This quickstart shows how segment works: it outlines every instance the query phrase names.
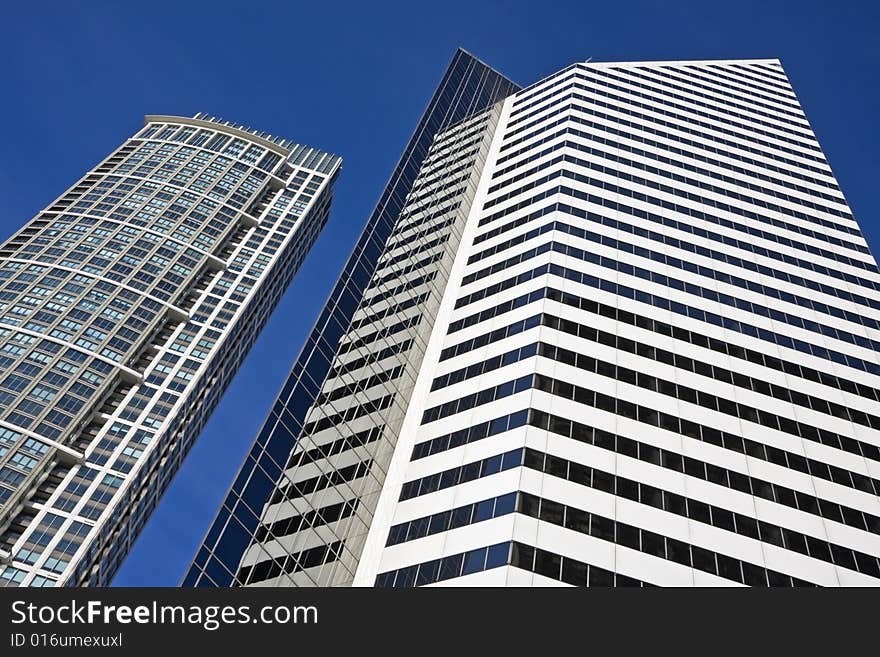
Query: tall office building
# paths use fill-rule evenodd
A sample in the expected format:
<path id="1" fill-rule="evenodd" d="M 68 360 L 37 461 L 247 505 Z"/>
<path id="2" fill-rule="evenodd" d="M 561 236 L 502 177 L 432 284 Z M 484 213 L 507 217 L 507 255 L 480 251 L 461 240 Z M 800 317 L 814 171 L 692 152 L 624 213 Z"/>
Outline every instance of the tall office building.
<path id="1" fill-rule="evenodd" d="M 339 157 L 200 113 L 194 117 L 146 116 L 145 126 L 0 247 L 0 565 L 0 586 L 106 585 L 110 580 L 326 221 Z"/>
<path id="2" fill-rule="evenodd" d="M 245 585 L 346 584 L 391 587 L 434 585 L 717 586 L 880 585 L 880 273 L 778 60 L 738 61 L 575 64 L 437 133 L 351 323 L 324 357 L 332 362 L 327 376 L 309 382 L 318 392 L 301 425 L 287 420 L 287 385 L 259 442 L 273 431 L 287 431 L 292 445 L 272 491 L 252 507 L 261 519 L 228 582 Z M 196 564 L 225 545 L 210 533 Z M 184 583 L 205 584 L 212 571 L 193 569 Z"/>
<path id="3" fill-rule="evenodd" d="M 518 86 L 463 50 L 457 50 L 403 152 L 346 265 L 218 513 L 182 584 L 204 586 L 227 586 L 259 581 L 289 584 L 288 574 L 308 584 L 346 584 L 352 581 L 388 460 L 393 452 L 398 427 L 388 414 L 403 415 L 407 402 L 404 392 L 387 397 L 406 385 L 407 377 L 388 378 L 367 389 L 331 399 L 321 393 L 342 375 L 350 382 L 360 373 L 383 370 L 411 360 L 408 379 L 415 377 L 436 302 L 427 299 L 442 294 L 445 278 L 440 261 L 454 251 L 453 216 L 463 180 L 455 180 L 456 187 L 439 192 L 437 185 L 417 190 L 415 183 L 438 134 L 519 90 Z M 343 472 L 340 479 L 320 483 L 324 494 L 357 503 L 357 513 L 321 503 L 309 518 L 317 519 L 317 511 L 332 524 L 324 528 L 317 522 L 304 548 L 294 532 L 297 515 L 291 501 L 278 516 L 279 505 L 268 503 L 276 486 L 286 481 L 296 450 L 306 444 L 300 437 L 317 431 L 316 417 L 336 424 L 320 429 L 318 440 L 329 440 L 347 464 L 363 455 L 368 473 Z M 271 560 L 264 547 L 268 525 L 273 517 L 290 519 L 291 527 L 283 544 L 271 546 L 273 556 L 291 554 L 290 561 Z M 344 441 L 361 439 L 347 430 L 348 419 L 337 414 L 351 407 L 360 414 L 357 423 L 377 427 L 361 448 Z M 345 362 L 364 357 L 363 365 L 343 374 L 333 359 L 343 343 L 355 340 L 353 331 L 363 335 L 365 342 L 347 347 Z M 249 565 L 272 562 L 273 573 L 259 579 L 248 573 Z M 384 302 L 374 292 L 394 288 L 380 281 L 389 274 L 401 287 L 388 293 Z M 312 465 L 331 476 L 338 458 L 321 460 Z M 404 211 L 405 203 L 421 198 L 421 209 Z M 360 488 L 343 492 L 352 480 Z M 328 514 L 345 513 L 332 523 Z"/>

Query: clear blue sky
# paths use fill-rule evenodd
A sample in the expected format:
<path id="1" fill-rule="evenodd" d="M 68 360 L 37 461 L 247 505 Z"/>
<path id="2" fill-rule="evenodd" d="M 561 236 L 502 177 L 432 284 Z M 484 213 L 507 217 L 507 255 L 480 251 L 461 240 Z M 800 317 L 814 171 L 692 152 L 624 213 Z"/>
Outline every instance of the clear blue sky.
<path id="1" fill-rule="evenodd" d="M 330 222 L 119 573 L 116 585 L 176 585 L 195 551 L 424 106 L 456 46 L 462 46 L 521 84 L 531 83 L 575 61 L 780 57 L 874 252 L 879 253 L 878 151 L 880 10 L 874 0 L 826 2 L 719 1 L 497 2 L 484 0 L 320 2 L 187 2 L 38 2 L 5 3 L 0 30 L 0 120 L 5 128 L 0 143 L 0 239 L 8 236 L 138 128 L 147 113 L 183 114 L 204 111 L 340 154 L 345 161 Z"/>

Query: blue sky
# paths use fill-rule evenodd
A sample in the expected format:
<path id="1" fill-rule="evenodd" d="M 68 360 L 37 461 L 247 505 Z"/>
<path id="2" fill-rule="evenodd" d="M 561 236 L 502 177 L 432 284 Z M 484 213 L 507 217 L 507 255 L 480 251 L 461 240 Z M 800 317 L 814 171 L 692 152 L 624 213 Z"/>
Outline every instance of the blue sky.
<path id="1" fill-rule="evenodd" d="M 189 2 L 38 2 L 7 3 L 0 28 L 0 120 L 5 128 L 0 144 L 0 239 L 8 236 L 138 128 L 145 113 L 188 114 L 204 111 L 340 154 L 345 161 L 330 222 L 117 576 L 116 585 L 176 585 L 195 551 L 424 106 L 456 47 L 462 46 L 521 84 L 531 83 L 575 61 L 780 57 L 871 247 L 878 253 L 880 201 L 875 192 L 880 172 L 878 61 L 880 10 L 875 2 L 669 1 L 563 2 L 425 1 L 393 2 Z"/>

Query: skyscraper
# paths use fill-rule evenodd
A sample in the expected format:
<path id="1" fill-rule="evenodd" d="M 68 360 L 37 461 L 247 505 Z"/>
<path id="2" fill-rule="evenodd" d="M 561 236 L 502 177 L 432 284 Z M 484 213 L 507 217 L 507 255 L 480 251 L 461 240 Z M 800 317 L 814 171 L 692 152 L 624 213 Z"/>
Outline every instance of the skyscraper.
<path id="1" fill-rule="evenodd" d="M 107 585 L 329 216 L 332 186 L 341 164 L 339 157 L 200 113 L 194 117 L 146 116 L 145 126 L 0 247 L 0 564 L 0 586 Z"/>
<path id="2" fill-rule="evenodd" d="M 268 503 L 277 484 L 283 481 L 302 434 L 318 428 L 305 425 L 317 417 L 336 423 L 322 432 L 323 437 L 346 438 L 348 422 L 333 409 L 360 406 L 360 423 L 385 433 L 364 436 L 365 446 L 340 442 L 331 449 L 344 451 L 343 459 L 366 453 L 375 467 L 355 478 L 364 486 L 360 491 L 342 492 L 352 477 L 347 469 L 337 485 L 328 482 L 330 493 L 357 503 L 357 516 L 334 506 L 328 513 L 347 513 L 343 523 L 309 536 L 306 547 L 276 545 L 275 552 L 292 556 L 284 567 L 304 582 L 326 585 L 350 583 L 387 462 L 393 452 L 396 428 L 394 421 L 382 422 L 384 414 L 395 412 L 400 416 L 407 403 L 405 392 L 391 399 L 379 389 L 395 393 L 399 378 L 385 380 L 380 388 L 366 390 L 344 400 L 326 399 L 320 393 L 336 376 L 334 357 L 343 340 L 350 341 L 352 330 L 363 332 L 369 342 L 352 346 L 348 360 L 357 352 L 365 359 L 354 375 L 388 363 L 421 362 L 411 351 L 417 341 L 423 345 L 428 324 L 420 325 L 412 318 L 432 308 L 445 280 L 437 258 L 447 258 L 459 187 L 438 195 L 435 188 L 416 190 L 416 180 L 437 134 L 517 91 L 518 86 L 463 50 L 456 51 L 389 180 L 329 298 L 218 513 L 184 581 L 184 585 L 229 586 L 257 580 L 239 569 L 240 564 L 267 561 L 262 548 L 267 519 L 275 513 Z M 408 277 L 405 286 L 382 299 L 372 294 L 376 282 L 388 273 L 376 273 L 382 260 L 393 276 Z M 423 202 L 417 214 L 407 220 L 402 209 L 417 193 Z M 353 319 L 356 313 L 363 315 L 374 301 L 382 314 L 367 321 Z M 311 467 L 328 473 L 336 466 L 320 460 Z M 296 514 L 288 507 L 286 517 L 296 519 Z M 344 551 L 336 551 L 344 540 L 347 544 Z M 276 574 L 262 580 L 278 580 Z"/>
<path id="3" fill-rule="evenodd" d="M 333 362 L 300 426 L 291 422 L 283 474 L 255 509 L 261 521 L 229 581 L 245 585 L 346 584 L 391 587 L 432 585 L 719 586 L 880 585 L 880 286 L 880 273 L 778 60 L 577 63 L 438 132 L 345 335 L 324 355 Z M 289 386 L 283 390 L 275 411 L 283 425 Z M 192 570 L 184 583 L 206 584 Z M 214 545 L 210 534 L 196 565 Z"/>

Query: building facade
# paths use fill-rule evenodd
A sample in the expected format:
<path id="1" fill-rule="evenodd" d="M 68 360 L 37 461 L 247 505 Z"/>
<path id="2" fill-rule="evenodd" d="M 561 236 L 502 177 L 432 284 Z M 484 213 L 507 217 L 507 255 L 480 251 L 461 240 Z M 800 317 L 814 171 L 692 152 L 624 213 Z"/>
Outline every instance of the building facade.
<path id="1" fill-rule="evenodd" d="M 333 185 L 341 163 L 339 157 L 200 113 L 194 117 L 146 116 L 145 126 L 0 247 L 0 586 L 107 585 L 113 576 L 328 217 Z"/>
<path id="2" fill-rule="evenodd" d="M 412 366 L 404 373 L 403 365 L 410 357 L 417 368 L 427 329 L 414 318 L 434 307 L 443 287 L 454 243 L 460 230 L 455 203 L 464 198 L 469 178 L 463 170 L 437 173 L 448 177 L 449 190 L 437 185 L 417 191 L 417 180 L 438 133 L 490 107 L 520 87 L 461 49 L 454 55 L 414 131 L 325 306 L 182 583 L 187 586 L 224 586 L 248 584 L 289 584 L 293 578 L 304 583 L 322 585 L 351 583 L 387 462 L 394 450 L 395 432 L 408 400 L 402 387 L 416 375 Z M 336 442 L 328 461 L 311 452 L 312 470 L 330 473 L 336 464 L 361 459 L 359 476 L 346 469 L 338 480 L 322 482 L 318 491 L 336 502 L 302 499 L 283 506 L 270 501 L 278 485 L 283 485 L 296 460 L 300 460 L 298 441 L 303 434 L 320 434 L 322 441 L 356 435 L 348 431 L 347 413 L 357 413 L 365 445 L 358 444 L 361 437 Z M 315 530 L 266 548 L 265 532 L 272 519 L 297 518 L 292 505 L 327 515 L 328 523 L 316 523 Z M 347 394 L 336 391 L 331 399 L 324 393 L 344 376 L 347 382 L 380 368 L 376 385 Z M 363 357 L 363 366 L 341 372 L 334 356 L 340 348 L 347 349 L 345 361 Z M 418 194 L 421 208 L 407 219 L 404 206 Z M 388 283 L 399 274 L 407 279 L 395 286 Z"/>
<path id="3" fill-rule="evenodd" d="M 292 423 L 283 472 L 256 510 L 261 518 L 226 585 L 477 586 L 848 586 L 880 584 L 880 273 L 778 59 L 730 61 L 575 64 L 438 132 L 354 316 L 328 358 L 332 363 L 300 425 Z M 185 583 L 211 584 L 190 574 Z"/>

